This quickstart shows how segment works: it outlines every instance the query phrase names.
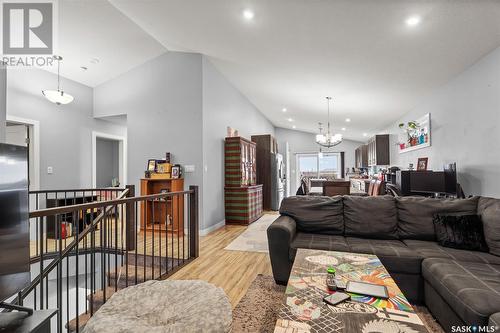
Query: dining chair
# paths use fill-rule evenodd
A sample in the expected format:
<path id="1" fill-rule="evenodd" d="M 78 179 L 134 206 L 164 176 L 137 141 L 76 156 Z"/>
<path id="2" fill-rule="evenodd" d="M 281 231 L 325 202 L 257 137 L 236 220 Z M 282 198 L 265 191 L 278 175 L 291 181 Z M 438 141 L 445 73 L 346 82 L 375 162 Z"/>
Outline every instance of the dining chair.
<path id="1" fill-rule="evenodd" d="M 372 179 L 370 182 L 368 190 L 368 196 L 372 196 L 373 194 L 373 192 L 376 181 L 375 179 Z"/>

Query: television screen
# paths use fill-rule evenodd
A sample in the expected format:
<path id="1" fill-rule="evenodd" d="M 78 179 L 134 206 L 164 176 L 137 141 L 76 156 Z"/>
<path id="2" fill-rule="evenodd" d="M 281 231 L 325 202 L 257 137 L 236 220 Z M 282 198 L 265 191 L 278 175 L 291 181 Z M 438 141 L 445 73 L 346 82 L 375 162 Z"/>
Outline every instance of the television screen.
<path id="1" fill-rule="evenodd" d="M 0 302 L 14 295 L 23 288 L 30 282 L 29 224 L 28 191 L 28 177 L 27 148 L 25 147 L 4 144 L 0 144 Z"/>

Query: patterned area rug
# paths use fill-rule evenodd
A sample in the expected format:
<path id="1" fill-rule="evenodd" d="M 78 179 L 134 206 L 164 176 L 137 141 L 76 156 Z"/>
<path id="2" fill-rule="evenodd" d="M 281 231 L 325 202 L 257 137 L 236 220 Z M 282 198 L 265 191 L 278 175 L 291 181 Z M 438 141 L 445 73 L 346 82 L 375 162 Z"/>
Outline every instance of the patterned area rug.
<path id="1" fill-rule="evenodd" d="M 233 311 L 233 319 L 232 332 L 261 332 L 259 333 L 273 332 L 276 321 L 278 311 L 284 295 L 285 287 L 275 284 L 273 277 L 259 274 L 254 280 L 248 290 Z M 424 306 L 414 306 L 416 312 L 429 331 L 433 333 L 444 333 L 443 330 Z"/>
<path id="2" fill-rule="evenodd" d="M 268 253 L 267 229 L 272 222 L 280 216 L 276 214 L 264 214 L 261 218 L 256 221 L 248 226 L 246 230 L 229 244 L 224 250 L 242 251 L 255 252 L 259 252 Z"/>

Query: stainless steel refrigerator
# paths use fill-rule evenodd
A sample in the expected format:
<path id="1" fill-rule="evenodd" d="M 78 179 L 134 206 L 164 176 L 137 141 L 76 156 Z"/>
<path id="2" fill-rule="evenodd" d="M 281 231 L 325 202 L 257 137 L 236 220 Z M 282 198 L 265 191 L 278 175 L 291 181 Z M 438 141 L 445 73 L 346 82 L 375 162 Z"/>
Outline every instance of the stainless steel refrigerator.
<path id="1" fill-rule="evenodd" d="M 27 148 L 24 147 L 0 143 L 0 302 L 16 293 L 27 285 L 30 281 L 29 223 L 28 192 L 28 175 Z"/>

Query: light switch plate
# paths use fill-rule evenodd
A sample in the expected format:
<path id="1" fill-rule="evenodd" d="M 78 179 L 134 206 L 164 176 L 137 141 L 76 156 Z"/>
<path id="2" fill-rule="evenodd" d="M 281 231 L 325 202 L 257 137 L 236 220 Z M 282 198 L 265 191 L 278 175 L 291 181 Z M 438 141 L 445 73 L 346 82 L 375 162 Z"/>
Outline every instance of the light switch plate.
<path id="1" fill-rule="evenodd" d="M 190 173 L 195 172 L 195 165 L 186 165 L 184 166 L 184 170 L 186 173 Z"/>

